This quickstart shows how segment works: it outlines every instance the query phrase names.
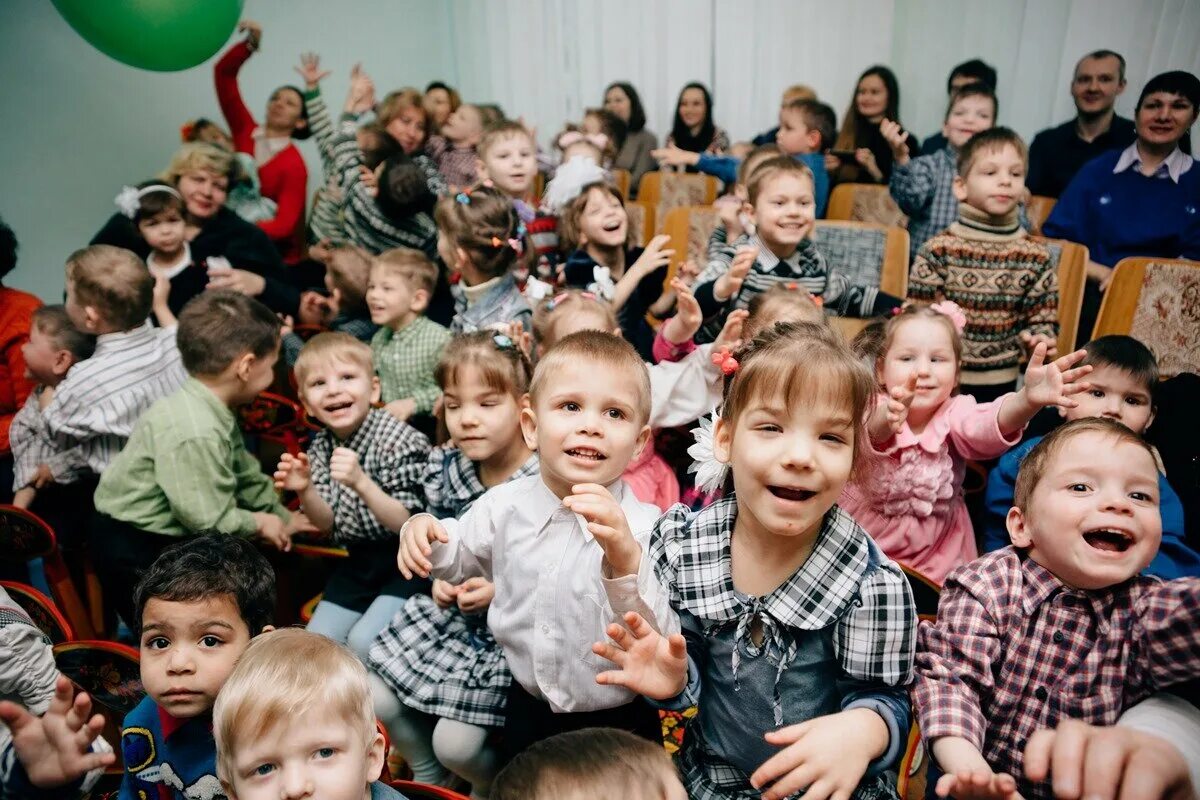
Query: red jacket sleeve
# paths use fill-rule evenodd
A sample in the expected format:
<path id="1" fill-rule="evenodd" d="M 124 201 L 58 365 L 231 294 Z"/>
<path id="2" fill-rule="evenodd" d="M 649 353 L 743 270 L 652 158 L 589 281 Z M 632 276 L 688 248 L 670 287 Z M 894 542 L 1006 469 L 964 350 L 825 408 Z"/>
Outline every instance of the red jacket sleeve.
<path id="1" fill-rule="evenodd" d="M 8 329 L 0 333 L 3 337 L 3 357 L 8 373 L 13 404 L 11 408 L 4 408 L 0 416 L 0 453 L 10 453 L 9 431 L 15 414 L 24 404 L 33 387 L 32 381 L 25 377 L 25 364 L 22 352 L 22 345 L 28 340 L 32 314 L 38 304 L 23 304 L 18 312 L 8 320 Z"/>
<path id="2" fill-rule="evenodd" d="M 287 158 L 281 171 L 281 184 L 278 196 L 274 198 L 277 204 L 277 213 L 273 219 L 260 221 L 256 224 L 274 241 L 287 240 L 293 236 L 303 221 L 306 203 L 307 177 L 306 167 L 298 149 L 293 145 L 289 150 L 275 158 Z"/>
<path id="3" fill-rule="evenodd" d="M 254 153 L 252 135 L 257 124 L 243 101 L 238 84 L 238 74 L 242 66 L 253 53 L 244 41 L 233 46 L 217 63 L 214 70 L 216 93 L 221 110 L 230 127 L 235 147 L 239 152 Z"/>

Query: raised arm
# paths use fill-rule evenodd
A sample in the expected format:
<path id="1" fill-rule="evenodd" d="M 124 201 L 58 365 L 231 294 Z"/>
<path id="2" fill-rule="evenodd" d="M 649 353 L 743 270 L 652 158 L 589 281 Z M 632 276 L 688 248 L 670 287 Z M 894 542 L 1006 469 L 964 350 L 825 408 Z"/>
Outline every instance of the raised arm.
<path id="1" fill-rule="evenodd" d="M 238 75 L 242 66 L 258 48 L 261 40 L 261 26 L 249 20 L 239 22 L 238 31 L 247 33 L 246 39 L 230 48 L 214 66 L 214 75 L 217 97 L 222 113 L 229 125 L 236 149 L 242 152 L 253 152 L 251 136 L 257 124 L 242 98 L 238 81 Z"/>

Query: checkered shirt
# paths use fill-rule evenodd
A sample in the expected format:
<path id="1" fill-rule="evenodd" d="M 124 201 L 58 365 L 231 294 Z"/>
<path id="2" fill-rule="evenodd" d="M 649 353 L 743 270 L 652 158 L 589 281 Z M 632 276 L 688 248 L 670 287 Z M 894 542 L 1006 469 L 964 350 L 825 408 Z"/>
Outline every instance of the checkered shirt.
<path id="1" fill-rule="evenodd" d="M 420 315 L 399 331 L 383 325 L 371 339 L 371 348 L 376 371 L 380 378 L 382 401 L 386 403 L 410 397 L 414 399 L 417 413 L 431 413 L 440 391 L 434 376 L 436 366 L 451 335 L 446 328 Z"/>
<path id="2" fill-rule="evenodd" d="M 903 166 L 895 166 L 889 181 L 889 192 L 899 207 L 909 218 L 910 250 L 910 264 L 921 245 L 955 221 L 958 216 L 958 201 L 953 192 L 953 180 L 957 172 L 957 156 L 952 147 L 948 146 L 932 154 L 911 159 Z"/>
<path id="3" fill-rule="evenodd" d="M 413 515 L 424 511 L 424 495 L 420 481 L 431 444 L 424 435 L 380 409 L 371 409 L 357 431 L 346 442 L 337 442 L 330 431 L 324 430 L 317 434 L 308 449 L 312 483 L 323 500 L 329 504 L 334 514 L 333 539 L 340 544 L 396 538 L 398 534 L 384 527 L 357 493 L 332 479 L 328 468 L 334 447 L 346 447 L 357 453 L 362 470 L 389 496 L 402 502 Z"/>
<path id="4" fill-rule="evenodd" d="M 471 504 L 487 490 L 479 479 L 475 464 L 458 449 L 444 445 L 435 448 L 430 452 L 421 481 L 424 488 L 427 512 L 437 518 L 457 518 L 467 511 Z M 536 454 L 531 454 L 530 458 L 507 479 L 509 480 L 539 473 L 539 462 Z"/>
<path id="5" fill-rule="evenodd" d="M 1066 718 L 1101 726 L 1113 725 L 1125 709 L 1158 690 L 1200 676 L 1200 578 L 1184 578 L 1166 582 L 1139 576 L 1116 587 L 1095 591 L 1071 590 L 1046 569 L 1010 546 L 956 569 L 948 577 L 941 594 L 936 625 L 920 626 L 915 682 L 911 694 L 923 735 L 930 741 L 943 736 L 961 736 L 976 746 L 995 771 L 1024 776 L 1023 749 L 1036 729 L 1057 727 Z M 1032 785 L 1018 777 L 1018 790 L 1027 799 L 1053 797 L 1049 783 Z"/>

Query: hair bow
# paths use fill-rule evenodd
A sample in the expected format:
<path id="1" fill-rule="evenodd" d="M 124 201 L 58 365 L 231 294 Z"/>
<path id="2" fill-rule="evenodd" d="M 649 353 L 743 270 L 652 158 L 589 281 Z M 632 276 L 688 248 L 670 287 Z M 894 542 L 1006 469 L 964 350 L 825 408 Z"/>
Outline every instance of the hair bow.
<path id="1" fill-rule="evenodd" d="M 470 205 L 470 197 L 468 191 L 463 191 L 455 195 L 455 199 L 457 203 L 464 205 Z"/>
<path id="2" fill-rule="evenodd" d="M 615 295 L 615 284 L 611 276 L 611 270 L 607 267 L 597 266 L 593 268 L 593 282 L 588 288 L 606 300 L 611 301 Z"/>
<path id="3" fill-rule="evenodd" d="M 603 152 L 608 143 L 608 138 L 604 133 L 587 134 L 581 131 L 567 131 L 560 136 L 558 142 L 559 148 L 563 150 L 573 145 L 583 142 L 590 144 Z"/>
<path id="4" fill-rule="evenodd" d="M 944 315 L 950 319 L 957 333 L 961 334 L 965 327 L 967 320 L 965 313 L 960 306 L 952 301 L 944 300 L 930 305 L 930 309 L 935 312 Z"/>
<path id="5" fill-rule="evenodd" d="M 723 374 L 727 376 L 734 374 L 740 366 L 738 361 L 732 354 L 728 347 L 722 346 L 719 350 L 715 350 L 711 355 L 711 359 L 713 364 L 720 368 Z"/>
<path id="6" fill-rule="evenodd" d="M 118 208 L 123 214 L 131 219 L 135 217 L 139 209 L 139 203 L 140 197 L 138 189 L 136 187 L 125 185 L 114 199 L 114 201 Z"/>
<path id="7" fill-rule="evenodd" d="M 524 293 L 527 298 L 536 302 L 545 299 L 553 288 L 551 284 L 532 276 L 527 279 L 525 287 Z"/>
<path id="8" fill-rule="evenodd" d="M 709 493 L 721 488 L 724 484 L 728 473 L 728 465 L 717 460 L 713 446 L 715 422 L 721 418 L 718 412 L 715 408 L 710 417 L 701 418 L 700 423 L 693 431 L 694 443 L 687 450 L 687 454 L 693 458 L 693 464 L 688 467 L 688 473 L 695 473 L 695 487 L 702 492 Z"/>
<path id="9" fill-rule="evenodd" d="M 196 123 L 194 119 L 183 124 L 180 129 L 181 139 L 184 143 L 192 141 Z"/>

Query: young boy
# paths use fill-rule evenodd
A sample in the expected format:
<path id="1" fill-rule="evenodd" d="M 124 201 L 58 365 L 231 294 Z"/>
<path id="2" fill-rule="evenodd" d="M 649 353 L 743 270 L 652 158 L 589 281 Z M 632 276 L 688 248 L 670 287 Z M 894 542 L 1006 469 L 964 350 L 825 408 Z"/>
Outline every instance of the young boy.
<path id="1" fill-rule="evenodd" d="M 372 258 L 367 252 L 350 244 L 329 249 L 326 259 L 323 281 L 328 295 L 323 296 L 316 292 L 302 293 L 298 321 L 303 324 L 327 326 L 330 330 L 345 332 L 364 342 L 370 342 L 378 328 L 371 320 L 366 301 Z M 290 324 L 285 324 L 282 339 L 282 352 L 289 367 L 294 365 L 304 344 L 303 339 L 292 330 Z"/>
<path id="2" fill-rule="evenodd" d="M 259 302 L 230 290 L 210 290 L 191 301 L 179 316 L 179 348 L 189 377 L 178 391 L 154 404 L 140 419 L 128 444 L 102 475 L 95 497 L 96 512 L 90 529 L 92 558 L 113 608 L 130 624 L 136 623 L 131 592 L 142 572 L 173 542 L 206 530 L 243 537 L 259 536 L 281 550 L 288 550 L 292 533 L 311 529 L 303 515 L 291 515 L 279 500 L 272 483 L 245 446 L 234 409 L 248 403 L 272 383 L 280 345 L 278 318 Z"/>
<path id="3" fill-rule="evenodd" d="M 812 173 L 808 167 L 789 157 L 781 156 L 762 163 L 748 179 L 748 202 L 742 207 L 754 224 L 755 234 L 738 248 L 728 271 L 696 288 L 695 297 L 707 322 L 699 335 L 702 341 L 710 341 L 723 325 L 728 311 L 747 307 L 755 296 L 780 283 L 795 284 L 815 297 L 821 297 L 825 308 L 850 316 L 870 316 L 899 305 L 900 300 L 881 293 L 873 286 L 852 286 L 844 276 L 830 268 L 811 240 L 815 215 Z"/>
<path id="4" fill-rule="evenodd" d="M 402 530 L 399 563 L 404 575 L 430 575 L 456 584 L 477 575 L 495 582 L 495 595 L 488 614 L 489 627 L 505 651 L 513 681 L 508 695 L 504 745 L 510 756 L 553 734 L 586 727 L 611 726 L 633 731 L 652 740 L 662 738 L 656 710 L 621 687 L 597 685 L 595 678 L 606 664 L 591 652 L 592 639 L 634 605 L 665 635 L 679 630 L 678 618 L 664 602 L 652 609 L 638 599 L 637 574 L 641 555 L 627 552 L 631 542 L 644 549 L 659 510 L 636 500 L 620 476 L 649 438 L 650 385 L 645 365 L 630 344 L 609 333 L 586 331 L 567 336 L 546 353 L 536 368 L 521 423 L 527 445 L 538 452 L 540 474 L 510 481 L 485 493 L 460 520 L 415 516 Z"/>
<path id="5" fill-rule="evenodd" d="M 372 322 L 380 327 L 371 341 L 371 348 L 381 384 L 381 396 L 387 411 L 400 421 L 406 421 L 415 414 L 430 415 L 439 392 L 433 373 L 442 351 L 451 336 L 449 330 L 423 316 L 437 281 L 437 266 L 420 251 L 398 248 L 381 253 L 372 263 L 366 298 Z"/>
<path id="6" fill-rule="evenodd" d="M 836 114 L 830 106 L 812 99 L 794 99 L 782 104 L 779 113 L 779 126 L 776 130 L 775 143 L 782 154 L 790 156 L 807 165 L 813 174 L 817 218 L 824 218 L 829 194 L 829 179 L 824 160 L 824 153 L 836 136 Z M 695 166 L 698 171 L 715 176 L 729 186 L 736 185 L 739 159 L 729 156 L 720 156 L 683 150 L 672 145 L 652 152 L 662 165 L 677 166 Z"/>
<path id="7" fill-rule="evenodd" d="M 380 780 L 386 754 L 383 734 L 376 727 L 366 670 L 350 651 L 319 635 L 291 628 L 268 633 L 252 641 L 225 683 L 213 711 L 213 732 L 216 743 L 216 768 L 224 794 L 231 800 L 276 800 L 306 797 L 316 800 L 404 800 L 404 796 Z"/>
<path id="8" fill-rule="evenodd" d="M 894 167 L 889 182 L 889 192 L 899 207 L 909 218 L 910 262 L 922 244 L 949 225 L 957 218 L 959 203 L 953 190 L 957 153 L 974 134 L 992 127 L 998 114 L 997 101 L 993 90 L 984 83 L 972 83 L 952 92 L 942 130 L 947 140 L 947 145 L 934 154 L 912 157 L 906 142 L 907 134 L 896 121 L 884 120 L 879 130 L 894 151 Z"/>
<path id="9" fill-rule="evenodd" d="M 29 339 L 22 347 L 26 375 L 37 384 L 13 419 L 9 434 L 14 460 L 14 506 L 28 509 L 43 489 L 51 495 L 60 493 L 57 488 L 74 484 L 85 470 L 74 450 L 60 451 L 49 434 L 43 412 L 54 397 L 56 388 L 65 378 L 74 364 L 90 357 L 96 346 L 95 338 L 78 330 L 71 321 L 63 305 L 41 306 L 33 312 Z"/>
<path id="10" fill-rule="evenodd" d="M 957 221 L 921 247 L 910 270 L 909 298 L 921 302 L 952 300 L 964 310 L 967 320 L 962 330 L 961 389 L 984 402 L 1016 389 L 1022 345 L 1030 349 L 1043 340 L 1053 349 L 1057 338 L 1058 275 L 1047 245 L 1029 239 L 1018 222 L 1018 204 L 1025 191 L 1026 148 L 1018 135 L 1006 128 L 992 128 L 970 138 L 961 146 L 951 187 L 958 204 Z"/>
<path id="11" fill-rule="evenodd" d="M 72 253 L 66 264 L 66 312 L 78 330 L 97 337 L 93 355 L 73 368 L 56 389 L 53 399 L 42 411 L 46 427 L 60 452 L 74 451 L 78 468 L 97 474 L 104 472 L 128 440 L 139 417 L 157 400 L 177 390 L 186 379 L 173 328 L 153 328 L 146 319 L 151 310 L 154 281 L 145 263 L 130 251 L 107 245 L 95 245 Z"/>
<path id="12" fill-rule="evenodd" d="M 1127 707 L 1152 693 L 1196 677 L 1200 667 L 1200 578 L 1166 581 L 1138 576 L 1156 554 L 1161 535 L 1157 469 L 1152 449 L 1132 430 L 1109 419 L 1089 418 L 1066 423 L 1039 443 L 1023 461 L 1007 523 L 1013 544 L 952 571 L 941 594 L 936 625 L 921 625 L 912 695 L 921 730 L 944 774 L 936 783 L 939 796 L 1006 798 L 1016 789 L 1027 800 L 1053 797 L 1050 785 L 1025 779 L 1023 748 L 1037 728 L 1054 728 L 1069 718 L 1096 725 L 1112 725 Z"/>
<path id="13" fill-rule="evenodd" d="M 1158 382 L 1158 370 L 1155 357 L 1145 345 L 1129 336 L 1111 335 L 1092 340 L 1084 348 L 1088 354 L 1078 366 L 1091 365 L 1092 371 L 1087 379 L 1090 389 L 1076 396 L 1074 407 L 1058 411 L 1068 421 L 1093 417 L 1111 419 L 1124 425 L 1138 435 L 1144 435 L 1155 416 L 1154 392 Z M 1145 573 L 1166 579 L 1200 575 L 1200 557 L 1186 545 L 1182 502 L 1161 472 L 1158 479 L 1160 513 L 1162 525 L 1162 544 Z M 1043 436 L 1030 438 L 1003 456 L 989 474 L 985 496 L 986 517 L 982 550 L 987 553 L 1010 544 L 1005 520 L 1012 503 L 1015 482 L 1021 462 Z"/>
<path id="14" fill-rule="evenodd" d="M 380 397 L 380 381 L 374 374 L 371 349 L 346 333 L 322 333 L 307 342 L 294 368 L 301 400 L 307 413 L 325 427 L 310 443 L 307 455 L 283 455 L 274 476 L 276 487 L 299 494 L 303 510 L 317 529 L 347 547 L 349 556 L 338 563 L 307 628 L 341 643 L 347 643 L 365 661 L 371 643 L 415 591 L 428 590 L 428 582 L 402 580 L 395 567 L 396 533 L 412 514 L 424 509 L 422 478 L 431 445 L 426 437 L 384 410 L 371 407 Z"/>
<path id="15" fill-rule="evenodd" d="M 997 85 L 997 74 L 995 69 L 980 59 L 972 59 L 954 66 L 947 79 L 947 94 L 948 98 L 965 86 L 975 83 L 981 83 L 991 88 L 994 93 Z M 921 155 L 932 155 L 947 146 L 947 138 L 944 132 L 939 131 L 925 140 L 921 148 Z"/>
<path id="16" fill-rule="evenodd" d="M 505 120 L 488 126 L 477 148 L 477 169 L 480 183 L 492 186 L 510 198 L 519 217 L 526 226 L 534 246 L 534 255 L 522 260 L 522 265 L 529 267 L 536 258 L 536 269 L 543 279 L 554 279 L 558 255 L 559 241 L 557 229 L 557 217 L 539 214 L 530 202 L 533 198 L 534 181 L 538 173 L 537 146 L 533 136 L 521 122 Z"/>

